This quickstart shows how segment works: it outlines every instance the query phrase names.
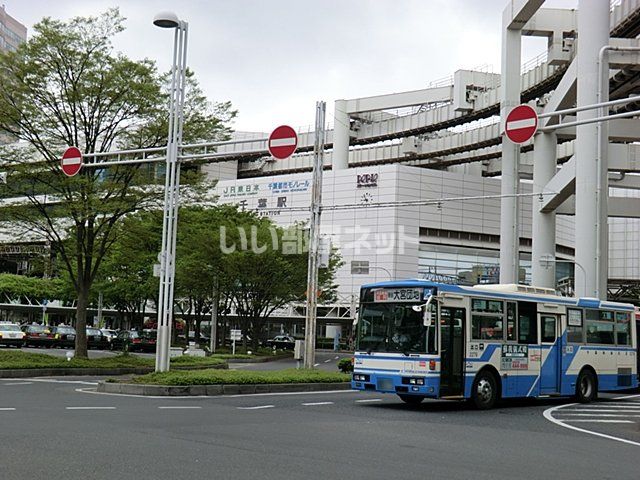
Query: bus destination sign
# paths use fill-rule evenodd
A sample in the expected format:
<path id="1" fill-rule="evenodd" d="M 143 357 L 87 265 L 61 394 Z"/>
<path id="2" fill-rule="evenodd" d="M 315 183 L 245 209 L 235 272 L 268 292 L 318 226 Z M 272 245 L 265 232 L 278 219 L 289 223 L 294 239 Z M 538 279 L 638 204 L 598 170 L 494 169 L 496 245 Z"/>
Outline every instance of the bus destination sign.
<path id="1" fill-rule="evenodd" d="M 421 301 L 421 289 L 415 288 L 396 288 L 392 289 L 379 289 L 374 291 L 374 301 L 379 303 L 390 302 L 417 302 Z"/>

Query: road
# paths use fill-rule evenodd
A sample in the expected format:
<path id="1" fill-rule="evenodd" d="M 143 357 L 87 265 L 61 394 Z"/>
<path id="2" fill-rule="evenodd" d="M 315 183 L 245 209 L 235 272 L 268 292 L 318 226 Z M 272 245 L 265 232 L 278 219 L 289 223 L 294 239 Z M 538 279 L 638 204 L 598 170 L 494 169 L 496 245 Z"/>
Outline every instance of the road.
<path id="1" fill-rule="evenodd" d="M 481 412 L 471 409 L 466 403 L 430 401 L 416 407 L 407 406 L 394 396 L 348 392 L 185 398 L 153 398 L 95 394 L 95 378 L 64 378 L 54 379 L 5 379 L 0 381 L 0 436 L 3 452 L 1 466 L 3 480 L 42 478 L 87 479 L 193 478 L 330 479 L 339 478 L 372 479 L 404 478 L 491 479 L 607 478 L 638 480 L 640 441 L 638 418 L 628 411 L 640 407 L 640 396 L 612 401 L 613 396 L 592 405 L 594 411 L 616 403 L 629 408 L 617 408 L 632 423 L 614 424 L 627 429 L 608 432 L 626 437 L 632 444 L 569 429 L 545 418 L 544 412 L 555 408 L 552 414 L 565 419 L 572 412 L 555 413 L 562 408 L 572 408 L 567 400 L 549 399 L 508 402 L 491 411 Z"/>

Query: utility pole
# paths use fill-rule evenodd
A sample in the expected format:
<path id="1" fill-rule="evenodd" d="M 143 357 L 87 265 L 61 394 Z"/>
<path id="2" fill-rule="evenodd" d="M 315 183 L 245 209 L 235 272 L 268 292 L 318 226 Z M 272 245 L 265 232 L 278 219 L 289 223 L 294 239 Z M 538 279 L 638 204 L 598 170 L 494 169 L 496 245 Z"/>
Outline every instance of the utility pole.
<path id="1" fill-rule="evenodd" d="M 309 246 L 307 292 L 307 306 L 306 310 L 304 368 L 313 369 L 315 362 L 316 319 L 317 309 L 318 285 L 318 270 L 320 234 L 320 223 L 322 196 L 322 184 L 325 138 L 325 123 L 326 105 L 324 101 L 318 101 L 316 105 L 314 156 L 311 202 L 311 217 Z"/>
<path id="2" fill-rule="evenodd" d="M 217 344 L 217 329 L 218 307 L 219 296 L 218 291 L 218 282 L 216 278 L 214 285 L 212 296 L 211 322 L 210 331 L 210 349 L 211 353 L 215 353 Z"/>

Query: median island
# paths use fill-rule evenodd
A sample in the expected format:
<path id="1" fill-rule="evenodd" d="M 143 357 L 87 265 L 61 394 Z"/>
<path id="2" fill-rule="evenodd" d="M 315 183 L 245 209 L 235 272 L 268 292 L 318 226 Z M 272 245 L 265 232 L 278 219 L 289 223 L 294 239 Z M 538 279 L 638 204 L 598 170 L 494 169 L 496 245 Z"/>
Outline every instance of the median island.
<path id="1" fill-rule="evenodd" d="M 94 374 L 100 374 L 99 370 L 112 371 L 120 369 L 129 371 L 133 370 L 145 373 L 153 369 L 155 364 L 155 359 L 129 354 L 123 354 L 105 357 L 88 359 L 84 358 L 73 358 L 69 360 L 64 357 L 45 354 L 19 351 L 0 351 L 0 377 L 5 372 L 10 377 L 9 373 L 19 370 L 65 370 L 75 372 L 86 369 L 99 371 Z M 226 368 L 228 359 L 214 356 L 206 357 L 194 357 L 184 356 L 175 358 L 171 361 L 173 368 Z"/>
<path id="2" fill-rule="evenodd" d="M 346 382 L 350 381 L 350 376 L 337 372 L 328 372 L 316 370 L 301 370 L 293 369 L 272 371 L 222 370 L 201 370 L 172 371 L 161 373 L 152 373 L 136 377 L 127 383 L 154 385 L 175 386 L 208 385 L 247 385 L 266 384 L 335 383 Z"/>

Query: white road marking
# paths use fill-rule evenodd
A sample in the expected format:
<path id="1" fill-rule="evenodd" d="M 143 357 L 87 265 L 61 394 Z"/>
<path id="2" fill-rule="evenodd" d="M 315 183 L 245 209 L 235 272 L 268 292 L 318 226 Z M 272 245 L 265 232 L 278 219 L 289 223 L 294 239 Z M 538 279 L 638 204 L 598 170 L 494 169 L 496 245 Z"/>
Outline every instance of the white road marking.
<path id="1" fill-rule="evenodd" d="M 302 403 L 303 406 L 313 406 L 326 405 L 330 405 L 335 403 L 333 402 L 312 402 L 308 403 Z"/>
<path id="2" fill-rule="evenodd" d="M 619 400 L 631 398 L 636 398 L 640 397 L 640 394 L 635 394 L 637 395 L 628 395 L 619 397 L 615 397 L 614 400 Z"/>
<path id="3" fill-rule="evenodd" d="M 200 409 L 203 407 L 199 406 L 158 406 L 158 409 Z"/>
<path id="4" fill-rule="evenodd" d="M 354 402 L 359 403 L 366 403 L 377 402 L 381 402 L 384 400 L 379 398 L 375 398 L 373 399 L 365 399 L 357 400 Z"/>
<path id="5" fill-rule="evenodd" d="M 634 423 L 633 421 L 625 420 L 614 420 L 594 419 L 566 419 L 565 422 L 569 422 L 576 423 L 574 422 L 591 423 L 626 423 L 624 424 Z"/>
<path id="6" fill-rule="evenodd" d="M 15 382 L 13 383 L 4 383 L 5 386 L 13 386 L 26 385 L 30 385 L 34 382 Z"/>
<path id="7" fill-rule="evenodd" d="M 580 416 L 596 418 L 599 417 L 616 417 L 631 418 L 635 418 L 640 417 L 640 415 L 628 415 L 624 414 L 604 413 L 596 413 L 598 414 L 590 413 L 563 413 L 557 412 L 558 415 L 569 416 Z M 564 418 L 559 418 L 564 421 Z"/>
<path id="8" fill-rule="evenodd" d="M 328 363 L 332 360 L 330 359 L 328 359 L 324 361 L 324 363 Z"/>
<path id="9" fill-rule="evenodd" d="M 117 407 L 109 406 L 75 406 L 73 407 L 65 407 L 66 410 L 115 410 L 116 408 Z"/>
<path id="10" fill-rule="evenodd" d="M 613 413 L 621 413 L 625 412 L 632 413 L 639 413 L 640 411 L 639 409 L 597 409 L 585 408 L 583 409 L 579 408 L 574 409 L 563 409 L 562 412 L 567 411 L 595 412 L 598 413 L 604 412 Z"/>
<path id="11" fill-rule="evenodd" d="M 314 367 L 316 367 L 320 365 L 321 364 L 318 363 L 314 364 Z"/>
<path id="12" fill-rule="evenodd" d="M 568 424 L 560 420 L 553 417 L 553 413 L 562 408 L 563 407 L 570 407 L 579 405 L 575 403 L 573 404 L 561 405 L 549 408 L 543 412 L 543 416 L 548 420 L 555 424 L 565 428 L 580 432 L 623 443 L 640 447 L 640 442 L 635 442 L 630 440 L 592 431 Z"/>
<path id="13" fill-rule="evenodd" d="M 17 408 L 9 407 L 2 407 L 1 409 L 0 407 L 0 411 L 15 411 L 16 409 Z"/>
<path id="14" fill-rule="evenodd" d="M 255 410 L 264 409 L 275 408 L 275 405 L 260 405 L 262 406 L 244 407 L 236 407 L 237 409 L 242 410 Z"/>
<path id="15" fill-rule="evenodd" d="M 340 358 L 339 356 L 335 356 L 334 359 L 336 359 L 336 360 Z"/>
<path id="16" fill-rule="evenodd" d="M 92 382 L 77 380 L 62 380 L 54 379 L 38 378 L 34 378 L 29 380 L 32 382 L 51 383 L 75 384 L 90 385 L 98 385 L 98 382 Z"/>

